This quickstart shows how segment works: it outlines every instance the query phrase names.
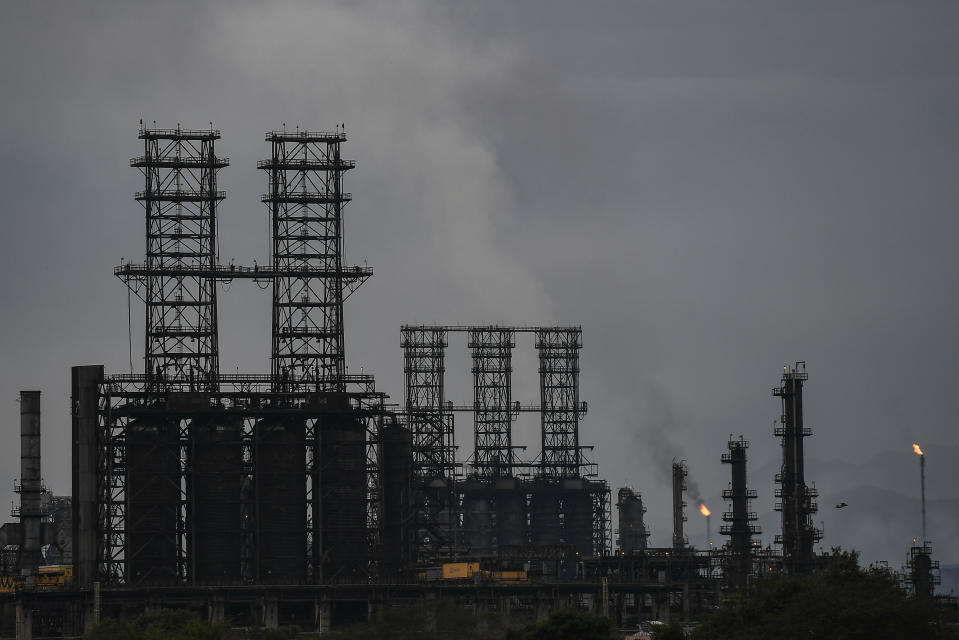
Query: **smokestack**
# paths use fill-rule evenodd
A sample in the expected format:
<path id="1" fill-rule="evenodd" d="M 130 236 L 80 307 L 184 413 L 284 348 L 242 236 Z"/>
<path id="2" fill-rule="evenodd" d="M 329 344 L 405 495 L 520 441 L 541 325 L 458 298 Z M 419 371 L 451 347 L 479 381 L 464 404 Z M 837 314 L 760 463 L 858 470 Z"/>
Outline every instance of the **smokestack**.
<path id="1" fill-rule="evenodd" d="M 22 575 L 32 575 L 37 573 L 41 561 L 42 503 L 43 488 L 41 474 L 40 411 L 40 391 L 20 391 L 21 432 L 21 478 L 14 488 L 20 495 L 20 506 L 21 540 L 19 560 L 19 567 Z"/>
<path id="2" fill-rule="evenodd" d="M 710 522 L 711 516 L 707 514 L 706 519 L 706 532 L 707 550 L 712 550 L 711 533 L 711 526 Z"/>

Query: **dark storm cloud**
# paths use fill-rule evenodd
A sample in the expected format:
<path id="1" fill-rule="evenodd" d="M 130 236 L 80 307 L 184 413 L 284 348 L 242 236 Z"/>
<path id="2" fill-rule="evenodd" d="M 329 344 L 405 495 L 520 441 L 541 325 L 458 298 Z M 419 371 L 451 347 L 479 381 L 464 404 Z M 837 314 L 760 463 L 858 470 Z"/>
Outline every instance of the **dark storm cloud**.
<path id="1" fill-rule="evenodd" d="M 258 198 L 266 183 L 254 165 L 266 153 L 262 132 L 283 124 L 327 128 L 345 121 L 357 170 L 347 178 L 355 199 L 347 213 L 347 258 L 372 265 L 378 274 L 347 302 L 348 361 L 375 374 L 395 400 L 403 394 L 399 326 L 405 322 L 564 323 L 584 326 L 583 397 L 591 404 L 582 435 L 613 487 L 628 481 L 644 493 L 655 544 L 669 542 L 668 458 L 684 458 L 714 512 L 729 474 L 718 462 L 729 434 L 750 439 L 750 484 L 761 493 L 755 510 L 770 510 L 778 447 L 770 427 L 780 408 L 770 394 L 784 363 L 808 361 L 807 421 L 816 433 L 806 446 L 811 458 L 863 463 L 893 451 L 886 464 L 912 469 L 911 441 L 956 445 L 950 398 L 956 383 L 956 257 L 959 144 L 959 9 L 948 3 L 824 3 L 799 7 L 766 3 L 397 3 L 348 4 L 144 3 L 39 3 L 8 6 L 0 32 L 3 144 L 0 166 L 4 205 L 0 396 L 7 399 L 0 481 L 16 476 L 17 389 L 44 389 L 45 476 L 60 491 L 68 488 L 68 366 L 103 361 L 111 371 L 127 370 L 126 293 L 109 273 L 120 258 L 142 258 L 142 212 L 131 198 L 140 181 L 127 159 L 137 153 L 136 120 L 200 127 L 213 120 L 224 136 L 218 150 L 233 160 L 220 179 L 228 194 L 220 217 L 222 259 L 244 263 L 267 256 L 267 223 Z M 268 353 L 269 299 L 264 293 L 238 282 L 220 296 L 222 368 L 263 371 Z M 899 561 L 910 541 L 862 534 L 867 557 Z M 860 486 L 861 467 L 851 464 L 847 475 L 829 472 L 825 495 Z M 956 562 L 955 525 L 943 520 L 937 554 Z M 826 522 L 844 545 L 857 546 L 856 524 Z M 139 351 L 143 307 L 133 305 L 134 353 Z M 952 499 L 950 476 L 929 492 L 937 500 Z M 533 399 L 535 380 L 517 380 L 524 401 Z M 914 498 L 918 487 L 906 484 L 898 493 Z"/>

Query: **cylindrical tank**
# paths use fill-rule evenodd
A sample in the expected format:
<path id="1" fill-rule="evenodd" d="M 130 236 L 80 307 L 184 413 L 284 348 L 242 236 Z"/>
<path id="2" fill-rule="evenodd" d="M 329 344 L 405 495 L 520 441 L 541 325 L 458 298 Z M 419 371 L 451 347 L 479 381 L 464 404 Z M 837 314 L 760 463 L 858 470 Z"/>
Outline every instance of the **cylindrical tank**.
<path id="1" fill-rule="evenodd" d="M 314 544 L 320 551 L 318 579 L 324 583 L 351 583 L 366 582 L 368 571 L 368 559 L 366 509 L 366 426 L 350 412 L 328 414 L 317 424 L 317 433 L 319 454 L 314 492 L 314 502 L 319 498 L 320 518 L 314 517 L 314 526 L 319 536 L 314 538 Z"/>
<path id="2" fill-rule="evenodd" d="M 518 488 L 497 491 L 496 496 L 497 530 L 497 546 L 517 546 L 527 544 L 527 535 L 526 510 L 524 496 L 522 490 Z"/>
<path id="3" fill-rule="evenodd" d="M 588 556 L 593 554 L 593 522 L 592 499 L 587 491 L 579 489 L 564 492 L 563 501 L 565 536 L 566 542 L 571 545 L 580 556 Z"/>
<path id="4" fill-rule="evenodd" d="M 548 485 L 535 485 L 530 499 L 530 529 L 531 541 L 533 545 L 553 545 L 562 543 L 562 536 L 560 498 L 557 488 Z"/>
<path id="5" fill-rule="evenodd" d="M 300 420 L 275 420 L 261 420 L 254 427 L 255 449 L 254 453 L 255 475 L 255 512 L 256 582 L 263 584 L 300 584 L 306 581 L 307 567 L 306 445 L 305 440 L 305 423 Z"/>
<path id="6" fill-rule="evenodd" d="M 409 429 L 401 425 L 391 423 L 384 426 L 382 430 L 380 457 L 383 489 L 382 530 L 382 552 L 381 573 L 387 578 L 399 575 L 411 560 L 411 495 L 412 441 Z"/>
<path id="7" fill-rule="evenodd" d="M 193 579 L 196 584 L 230 584 L 240 581 L 241 543 L 241 507 L 240 492 L 243 470 L 241 435 L 241 424 L 237 421 L 195 420 L 191 426 L 192 443 L 191 454 L 190 494 L 192 501 L 189 512 L 191 517 L 191 567 L 194 572 Z"/>
<path id="8" fill-rule="evenodd" d="M 495 551 L 493 543 L 493 507 L 489 489 L 483 486 L 467 491 L 463 495 L 463 526 L 465 537 L 465 544 L 470 555 L 483 555 L 490 554 Z"/>
<path id="9" fill-rule="evenodd" d="M 126 452 L 127 472 L 126 477 L 127 579 L 130 586 L 171 584 L 177 580 L 178 544 L 178 517 L 181 501 L 179 443 L 177 423 L 173 422 L 152 423 L 133 421 L 126 428 Z"/>

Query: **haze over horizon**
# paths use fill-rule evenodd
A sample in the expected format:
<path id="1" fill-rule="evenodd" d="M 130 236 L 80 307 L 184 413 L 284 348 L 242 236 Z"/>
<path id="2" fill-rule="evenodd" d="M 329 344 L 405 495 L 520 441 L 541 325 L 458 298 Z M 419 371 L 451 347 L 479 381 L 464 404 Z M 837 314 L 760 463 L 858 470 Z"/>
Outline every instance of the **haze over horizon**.
<path id="1" fill-rule="evenodd" d="M 670 534 L 669 462 L 682 457 L 712 510 L 715 540 L 730 470 L 718 461 L 731 434 L 749 439 L 749 486 L 760 493 L 753 510 L 770 512 L 780 445 L 772 432 L 780 401 L 770 395 L 785 364 L 806 360 L 807 478 L 819 488 L 824 549 L 838 543 L 899 568 L 918 529 L 919 478 L 912 442 L 927 451 L 933 554 L 945 564 L 959 562 L 956 417 L 949 408 L 957 377 L 959 190 L 959 4 L 850 1 L 842 4 L 489 2 L 458 4 L 407 0 L 398 3 L 106 2 L 9 3 L 0 26 L 3 230 L 0 239 L 3 366 L 0 370 L 0 485 L 10 493 L 19 471 L 19 389 L 43 390 L 43 476 L 58 493 L 70 492 L 69 366 L 103 363 L 110 373 L 130 371 L 126 287 L 111 274 L 115 264 L 144 258 L 143 209 L 133 198 L 143 181 L 128 159 L 141 153 L 137 122 L 222 130 L 217 152 L 232 159 L 218 180 L 227 197 L 219 209 L 220 262 L 267 262 L 269 231 L 261 196 L 268 182 L 255 163 L 270 153 L 262 134 L 276 128 L 347 129 L 343 154 L 358 164 L 346 177 L 346 261 L 373 266 L 375 275 L 346 302 L 347 360 L 352 370 L 371 372 L 395 403 L 404 395 L 400 324 L 582 325 L 582 398 L 590 404 L 580 435 L 613 491 L 627 483 L 642 492 L 655 545 L 668 545 Z M 221 371 L 267 371 L 269 362 L 269 294 L 237 281 L 218 291 Z M 532 345 L 518 341 L 513 398 L 535 403 L 539 387 Z M 467 345 L 453 337 L 449 351 L 449 398 L 462 405 L 470 398 Z M 141 370 L 143 307 L 132 298 L 133 370 Z M 516 439 L 537 456 L 537 421 L 516 423 Z M 456 428 L 461 458 L 468 457 L 470 420 L 464 415 Z M 690 499 L 688 534 L 703 539 L 705 526 Z M 762 520 L 764 546 L 779 529 Z"/>

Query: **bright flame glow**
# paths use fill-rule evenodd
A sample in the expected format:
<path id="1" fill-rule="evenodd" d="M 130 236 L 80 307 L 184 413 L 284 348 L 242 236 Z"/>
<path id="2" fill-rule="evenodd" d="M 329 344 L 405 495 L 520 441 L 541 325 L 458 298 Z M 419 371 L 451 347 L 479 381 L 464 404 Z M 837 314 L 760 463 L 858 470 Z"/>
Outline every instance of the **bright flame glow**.
<path id="1" fill-rule="evenodd" d="M 707 517 L 710 516 L 711 512 L 706 506 L 705 503 L 701 503 L 699 509 L 702 514 L 702 515 Z"/>
<path id="2" fill-rule="evenodd" d="M 916 454 L 921 456 L 924 455 L 924 454 L 919 445 L 915 443 L 913 443 L 913 449 Z"/>

